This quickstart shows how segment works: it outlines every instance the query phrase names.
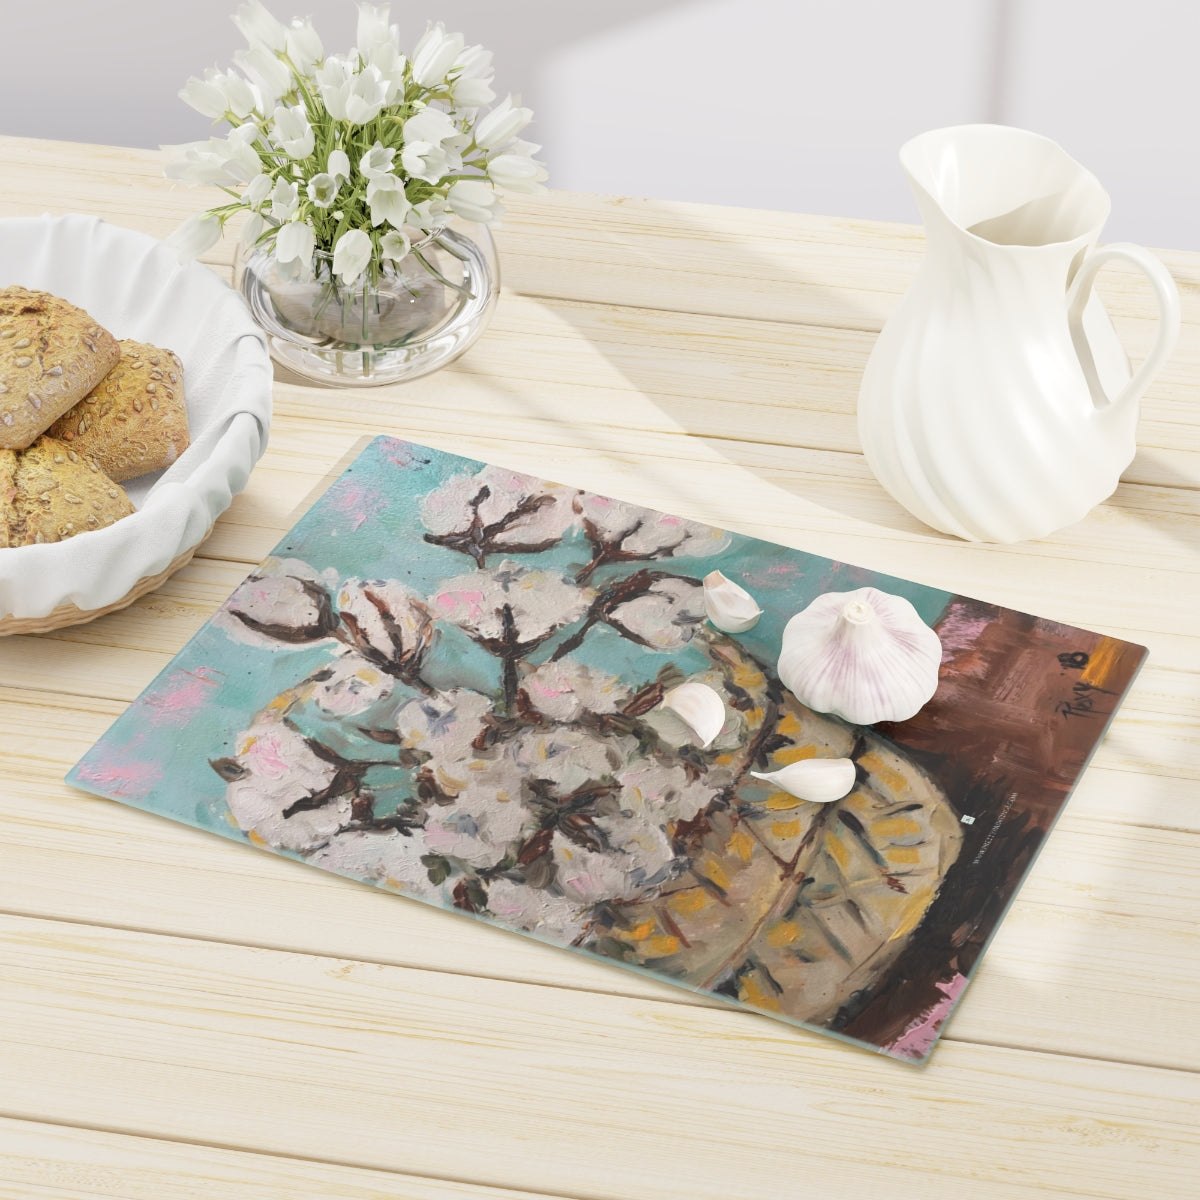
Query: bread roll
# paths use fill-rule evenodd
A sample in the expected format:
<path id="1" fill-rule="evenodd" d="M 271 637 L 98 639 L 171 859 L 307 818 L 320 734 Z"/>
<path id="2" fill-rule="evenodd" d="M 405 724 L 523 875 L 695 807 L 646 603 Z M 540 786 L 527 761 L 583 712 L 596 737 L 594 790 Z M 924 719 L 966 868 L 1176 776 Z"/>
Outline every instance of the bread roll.
<path id="1" fill-rule="evenodd" d="M 116 365 L 120 353 L 115 339 L 82 310 L 55 296 L 14 285 L 0 290 L 0 449 L 25 449 L 54 421 L 80 400 Z"/>
<path id="2" fill-rule="evenodd" d="M 0 546 L 18 546 L 63 540 L 76 534 L 104 527 L 136 511 L 122 488 L 102 472 L 96 463 L 58 441 L 44 435 L 26 450 L 18 452 L 0 450 Z"/>
<path id="3" fill-rule="evenodd" d="M 68 443 L 80 453 L 94 457 L 104 472 L 118 482 L 170 466 L 189 444 L 181 362 L 173 352 L 131 340 L 119 342 L 120 361 L 92 391 L 47 430 L 49 435 Z"/>

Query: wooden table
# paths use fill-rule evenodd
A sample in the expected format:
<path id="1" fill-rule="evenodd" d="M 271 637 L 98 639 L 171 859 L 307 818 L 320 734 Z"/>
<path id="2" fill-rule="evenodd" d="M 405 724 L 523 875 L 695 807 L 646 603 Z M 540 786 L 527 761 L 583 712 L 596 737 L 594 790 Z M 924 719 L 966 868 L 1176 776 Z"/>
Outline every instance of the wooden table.
<path id="1" fill-rule="evenodd" d="M 506 288 L 489 334 L 453 368 L 403 387 L 340 393 L 279 381 L 270 450 L 196 559 L 156 593 L 95 623 L 0 643 L 0 1197 L 177 1199 L 418 1197 L 432 1200 L 840 1198 L 1011 1200 L 1072 1195 L 1150 1200 L 1195 1197 L 1200 1189 L 1200 738 L 1200 254 L 1164 254 L 1184 293 L 1183 342 L 1143 405 L 1140 453 L 1115 496 L 1083 522 L 1047 541 L 1015 547 L 964 544 L 926 531 L 882 493 L 859 454 L 853 420 L 858 378 L 875 333 L 914 273 L 924 244 L 916 227 L 555 193 L 515 203 L 500 235 Z M 62 775 L 276 541 L 309 491 L 364 433 L 394 434 L 1146 643 L 1152 657 L 1007 919 L 928 1067 L 908 1067 L 276 858 L 68 789 Z M 0 215 L 84 211 L 161 237 L 206 198 L 162 181 L 157 153 L 0 139 Z M 1132 350 L 1148 346 L 1154 319 L 1145 285 L 1114 269 L 1102 288 Z M 227 278 L 233 249 L 224 244 L 210 261 Z"/>

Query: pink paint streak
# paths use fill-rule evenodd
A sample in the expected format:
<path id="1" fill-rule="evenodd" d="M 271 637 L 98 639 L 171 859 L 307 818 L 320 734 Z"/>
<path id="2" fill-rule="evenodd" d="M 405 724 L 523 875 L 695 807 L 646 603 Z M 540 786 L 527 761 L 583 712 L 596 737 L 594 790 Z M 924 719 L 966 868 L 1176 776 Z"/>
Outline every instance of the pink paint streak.
<path id="1" fill-rule="evenodd" d="M 413 447 L 408 443 L 395 439 L 388 438 L 383 440 L 380 448 L 383 455 L 386 459 L 398 467 L 406 469 L 412 466 L 419 461 L 413 451 Z"/>
<path id="2" fill-rule="evenodd" d="M 107 758 L 103 751 L 96 751 L 101 757 L 97 760 L 90 760 L 80 764 L 76 773 L 78 779 L 94 786 L 107 795 L 127 797 L 148 795 L 153 786 L 161 780 L 161 772 L 157 766 L 135 760 L 119 760 Z"/>
<path id="3" fill-rule="evenodd" d="M 949 1015 L 967 982 L 967 977 L 957 972 L 949 982 L 939 981 L 936 985 L 943 997 L 916 1020 L 910 1024 L 901 1036 L 886 1049 L 893 1055 L 919 1061 L 927 1056 L 937 1038 L 942 1024 Z"/>
<path id="4" fill-rule="evenodd" d="M 355 532 L 368 520 L 377 516 L 390 506 L 390 502 L 386 496 L 374 489 L 362 485 L 353 480 L 344 480 L 333 488 L 328 495 L 328 502 L 332 510 L 351 519 L 350 529 Z"/>
<path id="5" fill-rule="evenodd" d="M 943 661 L 947 661 L 953 652 L 971 649 L 989 623 L 988 617 L 971 614 L 965 605 L 952 603 L 937 625 L 937 632 L 943 647 Z"/>
<path id="6" fill-rule="evenodd" d="M 212 690 L 223 677 L 222 673 L 201 665 L 194 671 L 179 671 L 144 699 L 143 704 L 148 721 L 155 726 L 185 726 L 194 713 L 205 707 L 212 695 Z"/>

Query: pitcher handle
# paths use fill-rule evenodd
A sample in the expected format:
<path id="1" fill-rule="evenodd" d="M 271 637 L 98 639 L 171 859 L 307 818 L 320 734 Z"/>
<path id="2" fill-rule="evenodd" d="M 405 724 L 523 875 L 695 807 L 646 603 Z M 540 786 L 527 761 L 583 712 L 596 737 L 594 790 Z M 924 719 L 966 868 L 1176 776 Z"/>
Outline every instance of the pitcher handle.
<path id="1" fill-rule="evenodd" d="M 1123 259 L 1133 263 L 1147 276 L 1158 303 L 1159 325 L 1155 344 L 1139 368 L 1115 398 L 1105 396 L 1089 351 L 1080 355 L 1096 407 L 1102 411 L 1123 407 L 1137 400 L 1173 350 L 1180 331 L 1181 315 L 1177 286 L 1162 262 L 1145 248 L 1131 243 L 1115 243 L 1097 250 L 1087 257 L 1079 269 L 1072 284 L 1068 305 L 1068 317 L 1072 339 L 1078 351 L 1089 347 L 1082 323 L 1084 309 L 1091 295 L 1093 282 L 1100 269 L 1110 261 Z"/>

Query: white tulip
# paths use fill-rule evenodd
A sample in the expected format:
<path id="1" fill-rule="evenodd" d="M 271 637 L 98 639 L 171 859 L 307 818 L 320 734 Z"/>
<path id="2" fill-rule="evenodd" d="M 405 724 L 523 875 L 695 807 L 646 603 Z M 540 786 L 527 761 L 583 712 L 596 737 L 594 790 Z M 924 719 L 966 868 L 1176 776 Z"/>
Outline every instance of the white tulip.
<path id="1" fill-rule="evenodd" d="M 273 186 L 273 181 L 270 175 L 261 172 L 252 179 L 243 195 L 243 199 L 248 203 L 253 210 L 259 209 L 270 194 Z"/>
<path id="2" fill-rule="evenodd" d="M 423 87 L 430 87 L 443 81 L 451 68 L 463 54 L 466 42 L 461 34 L 447 34 L 443 23 L 429 24 L 412 55 L 412 73 L 414 81 Z"/>
<path id="3" fill-rule="evenodd" d="M 265 228 L 265 220 L 262 215 L 256 212 L 252 212 L 245 221 L 241 234 L 241 245 L 247 249 L 252 249 Z"/>
<path id="4" fill-rule="evenodd" d="M 359 161 L 359 172 L 369 180 L 389 174 L 392 169 L 395 153 L 395 149 L 383 147 L 382 143 L 377 141 L 367 153 Z"/>
<path id="5" fill-rule="evenodd" d="M 490 86 L 494 73 L 492 66 L 492 52 L 486 50 L 480 45 L 474 45 L 465 50 L 455 65 L 456 74 L 452 87 L 454 102 L 457 107 L 467 109 L 476 109 L 491 103 L 496 95 Z"/>
<path id="6" fill-rule="evenodd" d="M 261 173 L 262 163 L 254 144 L 259 139 L 260 131 L 254 123 L 248 123 L 232 130 L 225 140 L 225 169 L 239 182 L 248 183 Z"/>
<path id="7" fill-rule="evenodd" d="M 352 286 L 359 279 L 370 261 L 372 253 L 372 244 L 370 235 L 360 229 L 346 231 L 338 240 L 334 247 L 333 271 L 342 281 L 345 286 Z"/>
<path id="8" fill-rule="evenodd" d="M 427 142 L 414 141 L 406 143 L 402 152 L 401 161 L 403 168 L 410 177 L 423 180 L 435 184 L 445 176 L 458 170 L 462 164 L 461 156 L 454 152 L 447 151 L 443 146 Z"/>
<path id="9" fill-rule="evenodd" d="M 528 125 L 533 116 L 532 110 L 517 105 L 510 94 L 479 121 L 475 129 L 475 142 L 481 148 L 487 150 L 497 149 L 512 138 Z"/>
<path id="10" fill-rule="evenodd" d="M 411 242 L 409 236 L 397 229 L 392 229 L 385 234 L 381 240 L 381 257 L 398 262 L 407 256 L 411 249 Z"/>
<path id="11" fill-rule="evenodd" d="M 290 157 L 303 160 L 311 155 L 315 146 L 315 134 L 307 119 L 303 104 L 289 107 L 277 106 L 274 111 L 273 139 Z"/>
<path id="12" fill-rule="evenodd" d="M 204 213 L 189 217 L 185 222 L 165 239 L 165 243 L 177 252 L 181 258 L 194 259 L 209 249 L 220 239 L 222 230 L 220 220 L 217 216 L 210 213 Z"/>
<path id="13" fill-rule="evenodd" d="M 403 138 L 405 142 L 415 141 L 438 144 L 459 134 L 461 129 L 449 114 L 437 108 L 427 107 L 406 120 L 403 126 Z"/>
<path id="14" fill-rule="evenodd" d="M 225 186 L 238 182 L 248 183 L 260 171 L 261 163 L 252 143 L 258 136 L 257 126 L 246 125 L 232 131 L 226 139 L 214 138 L 175 147 L 162 147 L 181 155 L 164 169 L 167 177 L 181 180 L 190 184 L 213 184 Z"/>
<path id="15" fill-rule="evenodd" d="M 303 74 L 309 73 L 313 66 L 323 57 L 323 44 L 313 25 L 311 18 L 303 20 L 295 17 L 286 30 L 286 52 L 298 71 Z"/>
<path id="16" fill-rule="evenodd" d="M 270 208 L 272 217 L 279 221 L 288 221 L 296 210 L 298 203 L 298 184 L 294 181 L 289 183 L 281 177 L 276 182 L 272 192 Z"/>
<path id="17" fill-rule="evenodd" d="M 531 194 L 544 191 L 542 184 L 548 177 L 548 173 L 543 165 L 523 156 L 505 153 L 490 160 L 487 165 L 488 176 L 496 186 L 511 192 Z"/>
<path id="18" fill-rule="evenodd" d="M 286 28 L 263 5 L 259 0 L 247 0 L 231 19 L 251 47 L 264 45 L 271 51 L 279 51 L 284 49 L 286 44 Z"/>
<path id="19" fill-rule="evenodd" d="M 386 221 L 396 227 L 403 225 L 411 207 L 406 197 L 403 184 L 395 175 L 382 175 L 371 179 L 367 188 L 367 200 L 371 213 L 372 226 L 377 226 Z"/>
<path id="20" fill-rule="evenodd" d="M 397 46 L 388 41 L 375 46 L 372 50 L 369 58 L 364 65 L 373 67 L 378 70 L 386 85 L 386 103 L 390 105 L 403 86 L 406 59 Z"/>
<path id="21" fill-rule="evenodd" d="M 485 223 L 492 221 L 501 215 L 502 210 L 491 183 L 485 180 L 472 180 L 460 180 L 451 186 L 446 198 L 447 206 L 453 211 L 465 219 Z"/>
<path id="22" fill-rule="evenodd" d="M 386 4 L 377 7 L 367 3 L 359 3 L 356 33 L 356 46 L 363 63 L 371 62 L 373 50 L 382 45 L 398 45 L 398 27 L 388 25 L 390 5 Z"/>
<path id="23" fill-rule="evenodd" d="M 303 263 L 311 260 L 315 242 L 315 234 L 312 226 L 305 221 L 291 221 L 283 224 L 276 235 L 275 256 L 282 265 L 297 260 Z"/>
<path id="24" fill-rule="evenodd" d="M 211 81 L 211 73 L 206 73 L 204 80 L 194 76 L 190 77 L 184 87 L 178 94 L 188 105 L 206 117 L 217 119 L 223 117 L 228 107 L 224 92 Z"/>
<path id="25" fill-rule="evenodd" d="M 307 185 L 307 195 L 314 205 L 320 208 L 329 208 L 338 193 L 340 186 L 339 179 L 327 173 L 321 173 L 314 176 Z"/>
<path id="26" fill-rule="evenodd" d="M 290 69 L 278 58 L 273 50 L 262 44 L 236 53 L 233 59 L 258 89 L 264 110 L 274 105 L 279 98 L 292 89 L 293 83 Z"/>
<path id="27" fill-rule="evenodd" d="M 351 167 L 350 161 L 344 150 L 336 149 L 330 153 L 327 164 L 327 172 L 336 179 L 345 180 L 349 178 Z"/>
<path id="28" fill-rule="evenodd" d="M 354 71 L 353 66 L 348 59 L 335 55 L 331 55 L 326 57 L 320 69 L 315 72 L 315 78 L 327 111 L 334 120 L 346 120 L 346 100 L 353 83 Z"/>
<path id="29" fill-rule="evenodd" d="M 446 215 L 446 200 L 440 196 L 433 196 L 412 206 L 409 224 L 413 224 L 422 230 L 427 231 L 440 229 L 445 225 Z"/>
<path id="30" fill-rule="evenodd" d="M 365 125 L 378 115 L 388 100 L 388 83 L 384 80 L 380 71 L 375 66 L 367 66 L 351 80 L 345 99 L 346 118 L 352 125 Z"/>

